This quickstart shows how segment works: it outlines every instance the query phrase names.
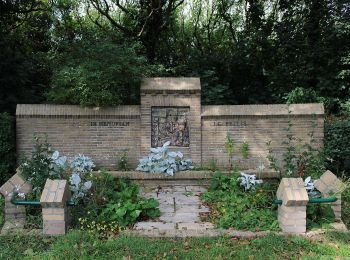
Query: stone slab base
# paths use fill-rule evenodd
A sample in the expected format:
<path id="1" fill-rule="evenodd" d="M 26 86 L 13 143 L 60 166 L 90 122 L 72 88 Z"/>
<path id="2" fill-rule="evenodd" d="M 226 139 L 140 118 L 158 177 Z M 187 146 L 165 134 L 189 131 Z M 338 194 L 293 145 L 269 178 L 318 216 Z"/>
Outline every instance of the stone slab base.
<path id="1" fill-rule="evenodd" d="M 138 171 L 109 171 L 110 174 L 115 177 L 125 177 L 134 180 L 184 180 L 189 179 L 187 180 L 204 179 L 210 179 L 215 176 L 215 172 L 209 171 L 204 171 L 183 171 L 177 172 L 172 176 L 165 176 L 164 174 L 150 173 Z M 258 178 L 265 179 L 270 179 L 279 178 L 278 173 L 273 171 L 263 171 L 263 172 L 255 170 L 244 170 L 244 173 L 249 174 L 256 174 Z M 230 174 L 230 172 L 222 171 L 225 174 Z"/>
<path id="2" fill-rule="evenodd" d="M 271 233 L 279 235 L 290 236 L 290 234 L 286 234 L 281 232 L 276 232 L 264 231 L 258 232 L 244 231 L 216 229 L 201 230 L 199 233 L 193 230 L 172 230 L 168 231 L 164 230 L 128 230 L 121 231 L 122 234 L 140 236 L 150 237 L 165 238 L 172 238 L 195 237 L 213 237 L 226 236 L 244 239 L 252 239 L 265 236 Z M 0 235 L 16 234 L 19 233 L 26 235 L 43 235 L 42 229 L 15 229 L 10 232 L 2 230 Z M 309 231 L 303 234 L 297 235 L 308 238 L 313 238 L 325 233 L 328 230 L 322 229 L 317 230 Z M 343 222 L 337 222 L 330 225 L 334 228 L 331 230 L 342 232 L 349 232 Z"/>
<path id="3" fill-rule="evenodd" d="M 164 185 L 165 182 L 168 185 L 208 185 L 211 179 L 215 176 L 215 172 L 207 171 L 182 171 L 178 172 L 173 176 L 166 176 L 162 174 L 149 173 L 137 171 L 108 171 L 112 176 L 118 178 L 127 178 L 141 185 L 146 186 L 153 186 Z M 267 181 L 273 181 L 278 179 L 279 177 L 278 173 L 273 171 L 266 171 L 262 172 L 255 170 L 245 170 L 244 172 L 248 174 L 256 174 L 259 179 L 264 179 Z M 226 171 L 221 171 L 225 174 L 229 175 L 231 173 Z"/>
<path id="4" fill-rule="evenodd" d="M 217 229 L 172 229 L 166 228 L 168 229 L 153 229 L 131 230 L 126 230 L 122 232 L 122 234 L 133 235 L 138 236 L 160 238 L 174 238 L 197 237 L 217 237 L 224 236 L 233 237 L 239 239 L 252 239 L 262 237 L 272 233 L 278 235 L 286 236 L 290 236 L 291 234 L 281 232 L 261 231 L 259 232 L 245 231 Z M 309 238 L 313 238 L 323 234 L 329 230 L 323 229 L 309 231 L 301 234 L 292 234 L 295 236 L 299 236 Z M 349 232 L 343 222 L 337 222 L 330 225 L 333 227 L 333 231 L 345 232 Z"/>

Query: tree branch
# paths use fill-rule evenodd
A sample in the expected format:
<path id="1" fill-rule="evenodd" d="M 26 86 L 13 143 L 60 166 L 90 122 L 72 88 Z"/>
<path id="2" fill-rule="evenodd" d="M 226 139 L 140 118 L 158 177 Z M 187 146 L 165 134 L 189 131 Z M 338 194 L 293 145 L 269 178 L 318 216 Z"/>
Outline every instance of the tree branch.
<path id="1" fill-rule="evenodd" d="M 107 19 L 112 25 L 120 30 L 124 33 L 130 36 L 133 35 L 132 31 L 131 31 L 127 28 L 123 26 L 111 17 L 111 16 L 109 12 L 110 9 L 108 4 L 106 0 L 102 0 L 104 1 L 105 8 L 103 8 L 100 4 L 99 0 L 90 0 L 91 3 L 98 12 L 102 15 L 107 18 Z"/>

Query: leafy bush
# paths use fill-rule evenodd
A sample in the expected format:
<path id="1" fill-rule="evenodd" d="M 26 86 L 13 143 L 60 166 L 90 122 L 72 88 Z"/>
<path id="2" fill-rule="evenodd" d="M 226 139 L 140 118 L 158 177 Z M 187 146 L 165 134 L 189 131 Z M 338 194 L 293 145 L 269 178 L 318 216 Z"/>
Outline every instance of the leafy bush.
<path id="1" fill-rule="evenodd" d="M 0 156 L 1 160 L 0 161 L 0 187 L 4 183 L 13 175 L 16 161 L 15 152 L 15 137 L 14 118 L 7 113 L 0 113 Z"/>
<path id="2" fill-rule="evenodd" d="M 125 179 L 117 179 L 113 177 L 105 171 L 103 171 L 98 174 L 92 176 L 91 180 L 94 184 L 88 196 L 84 199 L 82 204 L 74 209 L 76 217 L 78 218 L 79 223 L 75 223 L 82 229 L 87 230 L 94 230 L 100 228 L 99 233 L 104 235 L 109 234 L 114 234 L 119 231 L 121 227 L 125 227 L 130 225 L 141 219 L 155 218 L 161 214 L 158 208 L 159 202 L 154 199 L 145 199 L 139 196 L 139 190 L 138 186 Z"/>
<path id="3" fill-rule="evenodd" d="M 350 188 L 348 188 L 344 190 L 342 194 L 342 219 L 349 230 L 350 226 Z M 350 178 L 348 177 L 342 179 L 344 183 L 348 183 L 350 182 Z"/>
<path id="4" fill-rule="evenodd" d="M 318 96 L 317 92 L 316 91 L 312 89 L 308 89 L 300 87 L 296 87 L 296 88 L 287 94 L 286 94 L 284 98 L 288 104 L 299 103 L 322 103 L 324 102 L 324 98 Z"/>
<path id="5" fill-rule="evenodd" d="M 117 170 L 122 171 L 129 171 L 130 169 L 129 165 L 128 164 L 128 156 L 126 151 L 124 151 L 119 158 L 117 162 Z"/>
<path id="6" fill-rule="evenodd" d="M 308 229 L 317 228 L 324 228 L 328 227 L 330 223 L 334 223 L 335 219 L 334 213 L 331 207 L 331 205 L 327 204 L 309 204 L 307 207 L 307 227 Z"/>
<path id="7" fill-rule="evenodd" d="M 323 149 L 317 147 L 316 140 L 314 137 L 314 130 L 317 125 L 315 121 L 312 124 L 312 128 L 308 134 L 310 138 L 310 142 L 305 142 L 301 139 L 297 139 L 292 132 L 293 123 L 292 125 L 291 120 L 290 118 L 286 132 L 286 137 L 283 141 L 281 145 L 286 146 L 286 151 L 282 155 L 281 161 L 277 159 L 273 150 L 271 147 L 271 140 L 266 143 L 268 151 L 267 159 L 269 160 L 270 164 L 270 168 L 280 173 L 280 177 L 286 176 L 291 177 L 299 177 L 304 178 L 304 176 L 311 176 L 314 178 L 318 178 L 325 170 L 325 153 Z"/>
<path id="8" fill-rule="evenodd" d="M 341 106 L 341 113 L 345 116 L 349 118 L 350 118 L 350 99 L 347 100 L 339 106 Z"/>
<path id="9" fill-rule="evenodd" d="M 47 95 L 49 100 L 57 103 L 70 104 L 76 104 L 84 106 L 110 106 L 124 104 L 137 103 L 139 99 L 138 95 L 140 82 L 147 68 L 145 65 L 146 59 L 141 55 L 137 54 L 137 50 L 141 47 L 137 44 L 117 44 L 109 40 L 99 41 L 92 39 L 86 40 L 80 41 L 76 46 L 71 48 L 69 52 L 64 52 L 57 60 L 56 68 L 53 73 L 51 88 Z"/>
<path id="10" fill-rule="evenodd" d="M 229 167 L 229 171 L 233 169 L 233 159 L 236 152 L 236 145 L 234 140 L 229 133 L 227 133 L 225 139 L 224 147 L 229 159 L 228 163 Z M 248 141 L 246 141 L 244 140 L 242 144 L 239 148 L 239 152 L 240 156 L 244 159 L 247 159 L 249 156 L 250 147 Z"/>
<path id="11" fill-rule="evenodd" d="M 50 144 L 46 140 L 43 142 L 37 137 L 35 137 L 35 147 L 31 159 L 27 158 L 24 158 L 20 166 L 21 171 L 25 179 L 32 184 L 35 197 L 39 198 L 47 179 L 67 179 L 70 184 L 70 188 L 72 192 L 72 199 L 77 202 L 79 199 L 83 198 L 92 185 L 91 181 L 86 180 L 88 174 L 91 174 L 92 169 L 95 165 L 89 157 L 79 154 L 70 160 L 65 156 L 60 156 L 58 151 L 52 151 Z"/>
<path id="12" fill-rule="evenodd" d="M 225 228 L 232 228 L 242 230 L 250 230 L 254 231 L 263 230 L 278 230 L 278 225 L 277 221 L 276 208 L 272 204 L 272 202 L 275 197 L 275 191 L 276 187 L 266 184 L 261 185 L 257 190 L 246 193 L 240 188 L 237 182 L 238 173 L 236 172 L 230 176 L 227 176 L 219 172 L 217 172 L 211 183 L 208 191 L 202 195 L 202 199 L 206 202 L 209 203 L 212 209 L 211 220 L 220 227 Z"/>
<path id="13" fill-rule="evenodd" d="M 271 204 L 275 197 L 277 186 L 272 184 L 264 183 L 254 189 L 247 189 L 251 192 L 246 192 L 238 185 L 242 177 L 237 178 L 238 170 L 231 175 L 227 176 L 218 171 L 210 184 L 209 190 L 202 195 L 202 199 L 209 204 L 212 211 L 210 216 L 212 221 L 222 228 L 232 228 L 242 230 L 250 230 L 254 231 L 265 230 L 278 230 L 277 213 L 277 207 Z M 325 227 L 330 223 L 334 222 L 334 214 L 329 204 L 316 204 L 307 206 L 307 229 Z M 314 192 L 311 180 L 307 179 L 304 184 L 309 188 L 310 192 Z"/>
<path id="14" fill-rule="evenodd" d="M 250 151 L 249 143 L 246 141 L 245 140 L 242 144 L 241 148 L 240 149 L 241 156 L 245 159 L 247 159 L 249 156 L 249 149 Z"/>
<path id="15" fill-rule="evenodd" d="M 70 168 L 72 173 L 69 179 L 70 183 L 70 188 L 72 192 L 72 199 L 77 202 L 80 199 L 84 198 L 87 192 L 91 189 L 92 185 L 92 181 L 88 180 L 88 178 L 92 176 L 92 170 L 95 166 L 94 162 L 88 157 L 80 154 L 77 156 L 75 156 L 72 160 L 70 164 Z"/>
<path id="16" fill-rule="evenodd" d="M 325 152 L 327 159 L 326 163 L 328 168 L 339 176 L 341 176 L 343 172 L 348 175 L 350 171 L 350 120 L 340 120 L 342 121 L 327 122 L 325 125 Z"/>
<path id="17" fill-rule="evenodd" d="M 150 149 L 151 153 L 146 157 L 139 160 L 139 164 L 136 170 L 153 173 L 164 173 L 169 176 L 173 176 L 175 172 L 180 171 L 191 169 L 193 168 L 191 159 L 181 160 L 183 158 L 183 154 L 180 152 L 174 152 L 168 151 L 170 143 L 169 141 L 164 143 L 162 147 L 152 148 Z"/>
<path id="18" fill-rule="evenodd" d="M 53 154 L 50 146 L 46 139 L 42 143 L 39 137 L 35 137 L 35 145 L 32 154 L 32 158 L 23 158 L 20 167 L 20 169 L 23 176 L 28 182 L 32 184 L 33 192 L 38 199 L 40 195 L 47 179 L 61 179 L 61 175 L 60 172 L 55 171 L 54 162 L 52 155 Z"/>

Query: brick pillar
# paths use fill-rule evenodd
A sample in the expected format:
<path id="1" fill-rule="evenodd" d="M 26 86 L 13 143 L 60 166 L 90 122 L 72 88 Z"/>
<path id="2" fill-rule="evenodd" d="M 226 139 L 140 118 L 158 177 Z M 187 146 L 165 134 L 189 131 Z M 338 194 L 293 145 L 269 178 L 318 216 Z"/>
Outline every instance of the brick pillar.
<path id="1" fill-rule="evenodd" d="M 148 154 L 151 147 L 152 129 L 152 109 L 176 108 L 189 108 L 189 111 L 187 115 L 190 142 L 189 147 L 184 147 L 176 146 L 170 148 L 177 151 L 181 151 L 187 159 L 192 159 L 194 163 L 201 164 L 201 87 L 199 78 L 176 78 L 167 77 L 163 78 L 147 78 L 143 79 L 140 92 L 141 96 L 141 104 L 140 108 L 141 114 L 141 146 L 140 148 L 141 156 L 145 156 Z"/>
<path id="2" fill-rule="evenodd" d="M 17 168 L 17 173 L 10 178 L 7 182 L 0 187 L 0 193 L 4 196 L 5 200 L 5 223 L 2 229 L 2 233 L 8 232 L 10 230 L 16 229 L 20 229 L 24 228 L 25 223 L 26 213 L 25 206 L 18 206 L 11 203 L 11 200 L 14 192 L 22 193 L 26 195 L 28 193 L 32 190 L 32 186 L 24 180 Z"/>
<path id="3" fill-rule="evenodd" d="M 67 202 L 70 198 L 71 194 L 69 188 L 69 186 L 66 180 L 53 180 L 47 179 L 44 189 L 41 196 L 40 202 L 42 206 L 43 224 L 43 233 L 49 235 L 53 235 L 64 234 L 66 233 L 69 220 L 69 214 L 67 206 Z"/>
<path id="4" fill-rule="evenodd" d="M 283 232 L 288 233 L 298 234 L 306 232 L 306 206 L 309 200 L 307 192 L 304 186 L 303 180 L 300 178 L 282 178 L 281 182 L 277 191 L 277 198 L 282 200 L 282 205 L 278 205 L 278 219 L 279 225 Z"/>
<path id="5" fill-rule="evenodd" d="M 327 170 L 319 179 L 315 181 L 315 185 L 316 189 L 320 191 L 324 197 L 330 197 L 334 196 L 337 197 L 337 201 L 332 203 L 331 203 L 333 211 L 335 216 L 335 220 L 340 221 L 341 219 L 341 193 L 344 189 L 345 188 L 345 184 L 334 175 L 331 171 Z"/>

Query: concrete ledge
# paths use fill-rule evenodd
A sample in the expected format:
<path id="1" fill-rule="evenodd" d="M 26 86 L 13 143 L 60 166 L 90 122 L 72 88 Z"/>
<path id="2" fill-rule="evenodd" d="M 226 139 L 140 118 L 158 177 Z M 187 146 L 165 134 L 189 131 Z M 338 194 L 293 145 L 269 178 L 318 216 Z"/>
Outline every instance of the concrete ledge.
<path id="1" fill-rule="evenodd" d="M 310 115 L 324 115 L 324 108 L 323 104 L 315 103 L 311 103 L 309 104 L 291 104 L 288 110 L 288 105 L 284 104 L 258 105 L 226 105 L 206 106 L 202 106 L 202 117 L 214 117 L 237 116 L 266 116 L 291 115 L 303 115 L 301 116 Z"/>
<path id="2" fill-rule="evenodd" d="M 187 180 L 201 180 L 210 179 L 215 176 L 215 172 L 209 171 L 182 171 L 178 172 L 173 176 L 166 176 L 163 174 L 150 173 L 138 171 L 107 171 L 114 177 L 123 178 L 128 178 L 132 180 L 164 180 L 168 181 Z M 252 174 L 256 174 L 258 178 L 267 179 L 272 179 L 279 178 L 279 173 L 272 171 L 266 171 L 262 172 L 255 170 L 247 170 L 243 173 Z M 226 175 L 230 175 L 230 172 L 222 171 Z"/>
<path id="3" fill-rule="evenodd" d="M 170 90 L 174 91 L 189 90 L 194 90 L 199 91 L 201 90 L 200 79 L 201 78 L 189 77 L 157 77 L 155 78 L 145 78 L 142 80 L 141 87 L 141 92 L 159 90 Z"/>
<path id="4" fill-rule="evenodd" d="M 136 236 L 140 236 L 162 238 L 172 238 L 197 237 L 213 237 L 226 236 L 238 238 L 243 239 L 250 239 L 257 238 L 265 236 L 269 234 L 274 234 L 284 236 L 290 236 L 290 234 L 285 233 L 281 232 L 263 231 L 256 232 L 248 231 L 242 231 L 230 229 L 210 229 L 199 232 L 192 230 L 168 230 L 168 232 L 163 230 L 133 230 L 127 229 L 121 232 L 121 234 Z M 330 230 L 331 231 L 345 232 L 349 232 L 343 222 L 338 222 L 330 224 L 334 229 L 320 229 L 308 231 L 302 234 L 297 234 L 295 235 L 308 238 L 312 238 L 323 234 Z M 20 234 L 25 235 L 29 235 L 46 236 L 42 231 L 42 229 L 17 229 L 10 232 L 5 231 L 0 233 L 0 236 L 9 235 L 15 235 Z"/>
<path id="5" fill-rule="evenodd" d="M 138 230 L 129 230 L 129 229 L 122 231 L 122 234 L 132 235 L 139 236 L 161 238 L 174 238 L 197 237 L 216 237 L 225 236 L 232 237 L 240 239 L 252 239 L 256 238 L 263 237 L 269 234 L 274 234 L 282 236 L 287 236 L 294 235 L 309 238 L 313 238 L 325 233 L 330 230 L 342 232 L 349 232 L 345 226 L 342 222 L 338 222 L 331 224 L 332 229 L 320 229 L 307 231 L 306 233 L 288 233 L 268 231 L 262 231 L 256 232 L 248 231 L 244 231 L 229 229 L 218 229 L 196 230 L 189 230 L 167 229 L 160 229 Z"/>
<path id="6" fill-rule="evenodd" d="M 113 117 L 123 116 L 128 117 L 133 117 L 140 118 L 140 105 L 127 105 L 111 107 L 101 108 L 97 107 L 93 108 L 83 107 L 76 105 L 65 105 L 43 104 L 18 104 L 16 108 L 16 117 L 31 117 L 29 116 L 38 117 L 66 117 L 70 116 L 79 117 L 100 117 L 104 118 Z"/>

